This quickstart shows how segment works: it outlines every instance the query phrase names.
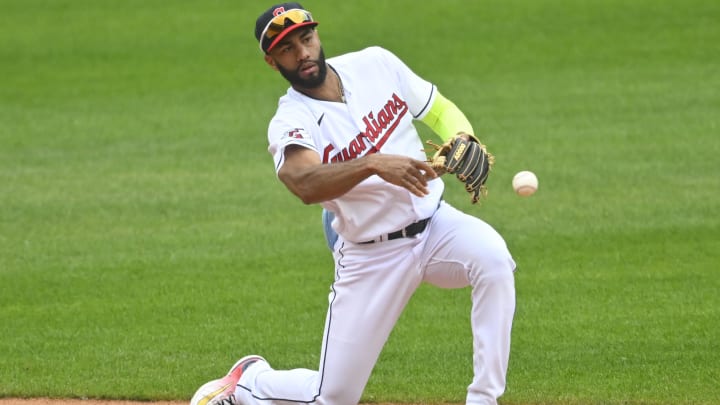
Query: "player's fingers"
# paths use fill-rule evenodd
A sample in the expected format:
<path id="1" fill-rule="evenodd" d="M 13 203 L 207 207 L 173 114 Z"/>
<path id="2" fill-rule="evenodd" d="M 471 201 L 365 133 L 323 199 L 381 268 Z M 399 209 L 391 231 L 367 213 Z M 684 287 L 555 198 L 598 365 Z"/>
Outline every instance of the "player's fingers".
<path id="1" fill-rule="evenodd" d="M 417 196 L 422 197 L 429 194 L 429 190 L 428 190 L 426 181 L 422 176 L 419 178 L 415 176 L 411 176 L 405 179 L 405 184 L 406 182 L 405 188 Z"/>
<path id="2" fill-rule="evenodd" d="M 426 181 L 428 181 L 434 179 L 438 177 L 437 173 L 434 171 L 430 172 L 425 172 L 424 175 Z"/>
<path id="3" fill-rule="evenodd" d="M 413 184 L 422 186 L 423 187 L 427 186 L 427 180 L 424 173 L 422 171 L 412 172 L 413 177 L 412 180 Z"/>
<path id="4" fill-rule="evenodd" d="M 425 188 L 420 188 L 413 186 L 409 186 L 411 187 L 406 187 L 411 193 L 419 197 L 423 197 L 429 194 L 429 191 Z"/>
<path id="5" fill-rule="evenodd" d="M 427 162 L 421 161 L 415 161 L 415 167 L 421 171 L 425 180 L 437 178 L 437 174 L 432 167 Z"/>
<path id="6" fill-rule="evenodd" d="M 423 185 L 427 185 L 428 181 L 432 180 L 438 177 L 438 175 L 432 167 L 428 167 L 427 169 L 420 169 L 418 173 L 417 172 L 418 179 L 420 179 Z"/>
<path id="7" fill-rule="evenodd" d="M 419 161 L 414 161 L 413 170 L 411 173 L 413 176 L 417 178 L 422 186 L 427 186 L 428 181 L 433 179 L 437 177 L 437 174 L 431 166 L 425 162 Z"/>

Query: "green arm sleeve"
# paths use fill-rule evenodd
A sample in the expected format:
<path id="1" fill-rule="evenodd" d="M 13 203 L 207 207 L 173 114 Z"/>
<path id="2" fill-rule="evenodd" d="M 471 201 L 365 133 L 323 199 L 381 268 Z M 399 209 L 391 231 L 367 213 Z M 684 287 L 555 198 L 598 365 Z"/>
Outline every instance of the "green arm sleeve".
<path id="1" fill-rule="evenodd" d="M 428 113 L 422 118 L 422 122 L 429 126 L 443 141 L 447 141 L 457 135 L 458 132 L 464 132 L 474 137 L 474 132 L 472 126 L 459 108 L 451 101 L 438 92 L 434 101 Z"/>

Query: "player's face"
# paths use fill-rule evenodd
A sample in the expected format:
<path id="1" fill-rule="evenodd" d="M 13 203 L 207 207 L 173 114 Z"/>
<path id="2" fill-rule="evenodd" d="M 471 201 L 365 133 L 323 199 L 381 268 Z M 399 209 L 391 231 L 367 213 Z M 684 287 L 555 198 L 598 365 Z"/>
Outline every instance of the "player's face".
<path id="1" fill-rule="evenodd" d="M 316 32 L 313 28 L 301 29 L 291 33 L 273 48 L 271 52 L 265 57 L 267 62 L 281 73 L 284 78 L 292 85 L 304 88 L 316 88 L 322 85 L 327 75 L 327 67 L 323 50 Z"/>

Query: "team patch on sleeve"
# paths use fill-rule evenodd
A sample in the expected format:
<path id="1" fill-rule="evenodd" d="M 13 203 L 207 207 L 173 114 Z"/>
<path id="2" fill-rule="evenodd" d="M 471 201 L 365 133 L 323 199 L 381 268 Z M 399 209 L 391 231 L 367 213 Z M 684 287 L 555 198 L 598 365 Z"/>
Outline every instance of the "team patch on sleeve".
<path id="1" fill-rule="evenodd" d="M 288 139 L 293 140 L 291 139 L 300 140 L 309 140 L 310 136 L 308 132 L 303 128 L 294 128 L 292 129 L 287 131 L 283 134 L 282 138 L 283 140 Z"/>

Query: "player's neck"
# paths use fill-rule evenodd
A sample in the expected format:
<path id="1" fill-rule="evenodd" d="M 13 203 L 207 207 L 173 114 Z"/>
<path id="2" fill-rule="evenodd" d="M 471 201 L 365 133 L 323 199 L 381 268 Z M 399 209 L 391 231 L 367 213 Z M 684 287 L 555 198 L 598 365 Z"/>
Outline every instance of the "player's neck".
<path id="1" fill-rule="evenodd" d="M 328 73 L 323 82 L 320 86 L 313 88 L 306 88 L 294 85 L 293 86 L 294 89 L 303 94 L 314 99 L 333 102 L 345 103 L 345 91 L 340 77 L 332 66 L 328 65 Z"/>

